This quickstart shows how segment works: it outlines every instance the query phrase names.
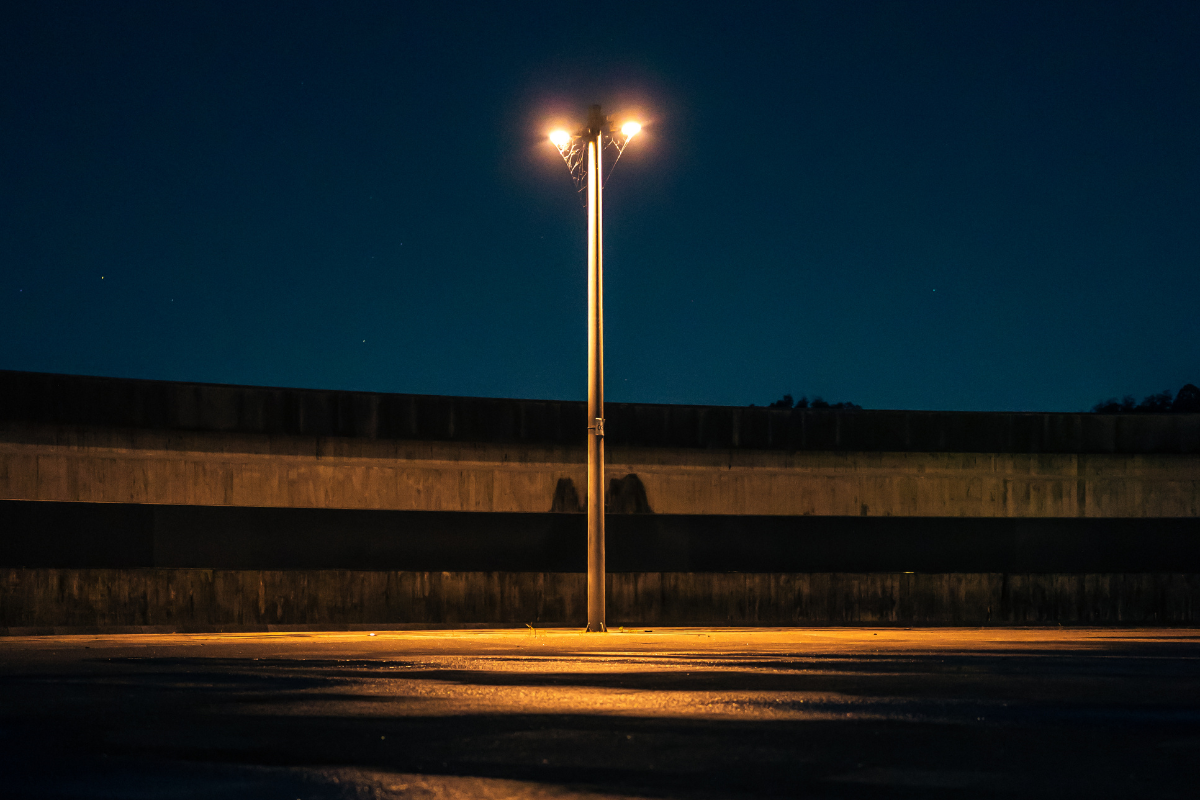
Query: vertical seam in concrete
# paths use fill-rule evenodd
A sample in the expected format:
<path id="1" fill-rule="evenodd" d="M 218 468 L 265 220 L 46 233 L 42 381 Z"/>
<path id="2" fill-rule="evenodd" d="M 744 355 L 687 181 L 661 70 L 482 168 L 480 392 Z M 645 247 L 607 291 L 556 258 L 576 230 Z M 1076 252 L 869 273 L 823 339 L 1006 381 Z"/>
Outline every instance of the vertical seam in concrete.
<path id="1" fill-rule="evenodd" d="M 1082 455 L 1075 456 L 1076 466 L 1077 485 L 1076 490 L 1076 517 L 1087 517 L 1087 487 L 1086 472 L 1087 466 L 1086 457 Z"/>

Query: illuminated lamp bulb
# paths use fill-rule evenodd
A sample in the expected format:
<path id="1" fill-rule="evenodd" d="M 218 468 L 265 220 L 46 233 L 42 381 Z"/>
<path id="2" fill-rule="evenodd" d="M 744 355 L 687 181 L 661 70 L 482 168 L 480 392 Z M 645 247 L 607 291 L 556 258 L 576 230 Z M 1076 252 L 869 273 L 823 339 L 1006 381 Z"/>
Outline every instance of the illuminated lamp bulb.
<path id="1" fill-rule="evenodd" d="M 570 134 L 563 130 L 555 130 L 550 133 L 549 136 L 550 141 L 558 148 L 563 148 L 568 145 L 571 140 Z"/>
<path id="2" fill-rule="evenodd" d="M 628 138 L 633 136 L 641 131 L 641 126 L 638 122 L 630 121 L 623 124 L 620 132 Z"/>

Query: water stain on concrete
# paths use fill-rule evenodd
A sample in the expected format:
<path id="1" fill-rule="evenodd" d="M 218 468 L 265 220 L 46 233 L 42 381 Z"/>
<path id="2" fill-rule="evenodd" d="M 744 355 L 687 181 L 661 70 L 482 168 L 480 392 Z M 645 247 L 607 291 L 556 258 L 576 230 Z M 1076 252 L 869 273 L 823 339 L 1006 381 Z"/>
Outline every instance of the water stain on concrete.
<path id="1" fill-rule="evenodd" d="M 579 494 L 571 478 L 564 477 L 558 479 L 551 507 L 551 513 L 579 513 L 584 511 L 580 501 Z"/>
<path id="2" fill-rule="evenodd" d="M 644 485 L 636 474 L 630 473 L 621 478 L 614 478 L 610 481 L 608 493 L 606 500 L 606 512 L 612 514 L 649 514 L 653 513 L 648 501 Z"/>

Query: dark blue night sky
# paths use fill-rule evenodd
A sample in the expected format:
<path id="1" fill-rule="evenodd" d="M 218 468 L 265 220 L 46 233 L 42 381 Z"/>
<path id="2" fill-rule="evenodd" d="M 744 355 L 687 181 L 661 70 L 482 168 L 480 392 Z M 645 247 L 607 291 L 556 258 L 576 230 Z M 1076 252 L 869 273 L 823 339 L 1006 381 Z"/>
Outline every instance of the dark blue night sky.
<path id="1" fill-rule="evenodd" d="M 8 2 L 0 13 L 0 368 L 180 380 L 446 394 L 583 399 L 586 392 L 585 217 L 565 168 L 545 136 L 554 121 L 581 120 L 592 102 L 635 113 L 647 124 L 606 187 L 606 368 L 609 400 L 763 405 L 788 392 L 882 408 L 1082 410 L 1111 395 L 1143 395 L 1200 381 L 1200 10 L 1198 2 L 609 4 L 593 24 L 581 4 Z"/>

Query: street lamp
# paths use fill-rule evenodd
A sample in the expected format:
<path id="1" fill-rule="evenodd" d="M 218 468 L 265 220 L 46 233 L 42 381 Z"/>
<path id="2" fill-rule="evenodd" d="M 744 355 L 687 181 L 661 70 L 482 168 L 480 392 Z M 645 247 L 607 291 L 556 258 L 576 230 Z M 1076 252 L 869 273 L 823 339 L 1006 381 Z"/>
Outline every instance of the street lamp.
<path id="1" fill-rule="evenodd" d="M 605 632 L 605 524 L 603 372 L 603 334 L 602 155 L 607 146 L 615 149 L 614 167 L 628 142 L 642 129 L 638 122 L 627 122 L 615 133 L 611 120 L 603 114 L 599 105 L 592 105 L 585 128 L 574 135 L 562 130 L 551 131 L 549 138 L 565 160 L 578 191 L 585 191 L 588 220 L 588 436 L 587 528 L 588 576 L 588 632 Z"/>

